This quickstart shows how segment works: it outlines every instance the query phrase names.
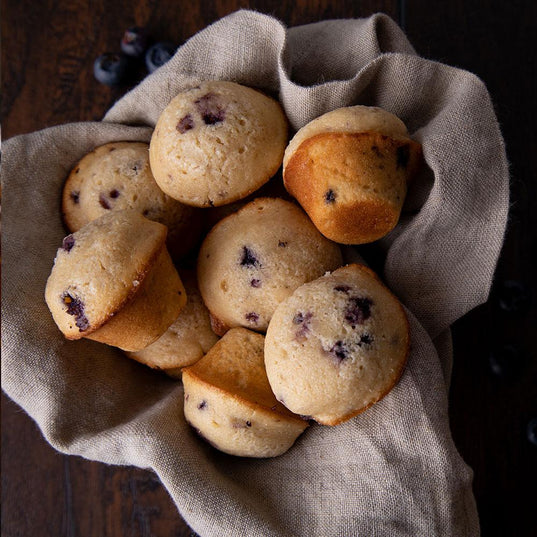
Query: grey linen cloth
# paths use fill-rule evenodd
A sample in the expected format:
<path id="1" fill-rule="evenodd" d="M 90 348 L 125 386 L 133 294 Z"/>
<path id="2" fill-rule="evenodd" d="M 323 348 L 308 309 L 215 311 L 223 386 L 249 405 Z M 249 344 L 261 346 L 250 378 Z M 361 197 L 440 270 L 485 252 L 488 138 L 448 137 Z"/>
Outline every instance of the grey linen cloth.
<path id="1" fill-rule="evenodd" d="M 486 87 L 476 75 L 419 57 L 395 23 L 384 14 L 356 20 L 331 20 L 289 29 L 270 16 L 240 10 L 201 31 L 182 46 L 171 60 L 115 104 L 102 122 L 68 124 L 9 139 L 3 146 L 3 199 L 2 388 L 36 421 L 47 441 L 59 451 L 106 463 L 151 468 L 156 472 L 187 522 L 202 536 L 478 536 L 478 518 L 472 490 L 472 472 L 459 455 L 449 432 L 447 396 L 451 357 L 450 324 L 487 299 L 503 239 L 508 209 L 508 169 L 503 141 Z M 285 455 L 265 460 L 238 458 L 219 453 L 196 437 L 183 418 L 183 386 L 127 359 L 116 349 L 87 340 L 67 342 L 56 327 L 43 299 L 45 284 L 65 232 L 60 218 L 60 196 L 63 182 L 74 163 L 95 146 L 115 140 L 148 140 L 160 112 L 179 91 L 204 79 L 228 79 L 279 95 L 293 129 L 334 108 L 353 104 L 380 105 L 403 119 L 415 139 L 422 143 L 427 168 L 411 185 L 401 222 L 391 234 L 377 244 L 385 259 L 382 277 L 408 309 L 411 327 L 411 356 L 401 380 L 385 398 L 364 413 L 337 427 L 311 426 Z"/>

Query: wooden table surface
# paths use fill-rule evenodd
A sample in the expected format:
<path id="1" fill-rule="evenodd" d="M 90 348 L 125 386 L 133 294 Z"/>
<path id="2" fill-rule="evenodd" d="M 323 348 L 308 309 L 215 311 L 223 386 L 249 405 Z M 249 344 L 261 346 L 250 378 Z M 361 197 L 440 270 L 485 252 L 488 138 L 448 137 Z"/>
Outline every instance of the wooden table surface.
<path id="1" fill-rule="evenodd" d="M 537 446 L 527 441 L 526 424 L 537 415 L 537 346 L 534 332 L 537 327 L 535 269 L 532 259 L 537 253 L 537 221 L 532 203 L 537 202 L 536 113 L 537 78 L 535 40 L 537 21 L 537 4 L 533 0 L 506 2 L 403 0 L 331 0 L 273 1 L 222 0 L 211 2 L 136 0 L 44 0 L 2 0 L 2 134 L 4 138 L 63 123 L 98 119 L 128 88 L 108 88 L 93 79 L 92 63 L 100 53 L 117 50 L 124 29 L 135 24 L 145 26 L 156 39 L 182 42 L 217 19 L 241 7 L 273 14 L 290 26 L 332 18 L 363 17 L 382 10 L 400 24 L 420 55 L 472 71 L 484 80 L 492 96 L 505 139 L 512 177 L 512 210 L 506 240 L 497 271 L 494 290 L 488 303 L 473 311 L 454 325 L 454 366 L 450 397 L 450 413 L 453 436 L 462 456 L 475 472 L 474 489 L 484 536 L 536 536 L 535 509 L 537 497 Z M 192 534 L 156 476 L 149 471 L 132 468 L 114 467 L 56 453 L 43 439 L 35 424 L 3 394 L 2 399 L 2 536 L 50 536 L 187 536 Z M 499 307 L 497 292 L 508 279 L 522 283 L 534 297 L 531 310 L 511 314 Z M 520 357 L 508 378 L 493 374 L 488 356 L 506 345 L 513 345 Z"/>

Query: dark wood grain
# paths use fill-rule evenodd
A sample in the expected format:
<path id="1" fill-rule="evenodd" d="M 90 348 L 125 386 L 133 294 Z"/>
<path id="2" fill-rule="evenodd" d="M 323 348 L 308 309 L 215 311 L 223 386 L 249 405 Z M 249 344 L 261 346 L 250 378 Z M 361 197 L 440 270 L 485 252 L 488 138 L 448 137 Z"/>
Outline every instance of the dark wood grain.
<path id="1" fill-rule="evenodd" d="M 2 22 L 2 57 L 3 75 L 2 126 L 4 138 L 71 121 L 100 120 L 107 110 L 128 88 L 108 88 L 98 83 L 93 76 L 93 61 L 100 53 L 118 50 L 124 28 L 135 25 L 145 26 L 157 40 L 168 40 L 180 44 L 197 32 L 220 18 L 240 8 L 249 8 L 273 15 L 289 25 L 303 24 L 324 19 L 367 16 L 382 10 L 396 19 L 398 11 L 395 1 L 386 0 L 358 2 L 348 0 L 334 2 L 327 0 L 292 2 L 268 1 L 221 0 L 216 2 L 126 1 L 108 2 L 104 0 L 89 2 L 84 0 L 31 2 L 27 0 L 19 2 L 4 0 Z"/>
<path id="2" fill-rule="evenodd" d="M 536 212 L 531 208 L 536 199 L 535 119 L 536 69 L 534 46 L 536 11 L 535 2 L 493 2 L 482 8 L 481 2 L 457 0 L 442 4 L 425 0 L 370 0 L 358 2 L 347 0 L 260 1 L 226 0 L 198 2 L 142 0 L 128 1 L 47 0 L 42 2 L 2 0 L 2 134 L 4 138 L 67 122 L 97 120 L 129 87 L 111 89 L 99 84 L 92 75 L 93 59 L 103 52 L 117 50 L 123 29 L 135 24 L 145 26 L 155 38 L 181 43 L 197 31 L 238 8 L 251 8 L 274 15 L 290 26 L 330 18 L 359 17 L 382 11 L 401 23 L 419 54 L 473 71 L 485 81 L 491 93 L 504 134 L 512 173 L 512 215 L 497 275 L 498 285 L 507 278 L 523 281 L 532 289 L 535 304 L 537 292 L 534 282 L 537 235 Z M 536 308 L 518 317 L 501 313 L 493 295 L 490 302 L 472 312 L 454 326 L 455 361 L 450 399 L 451 424 L 455 441 L 464 459 L 475 471 L 474 487 L 484 536 L 535 536 L 533 504 L 537 495 L 537 448 L 526 440 L 525 428 L 530 417 L 537 416 Z M 2 533 L 3 537 L 28 536 L 189 536 L 192 532 L 178 514 L 168 494 L 153 473 L 141 469 L 114 467 L 58 454 L 43 439 L 35 424 L 13 403 L 2 394 Z M 505 342 L 518 345 L 526 360 L 512 379 L 502 380 L 491 375 L 488 363 L 489 352 Z"/>
<path id="3" fill-rule="evenodd" d="M 535 2 L 492 2 L 485 5 L 477 2 L 453 1 L 449 3 L 433 3 L 426 0 L 412 0 L 407 3 L 406 33 L 420 55 L 474 72 L 485 82 L 492 98 L 503 133 L 511 169 L 511 210 L 506 239 L 495 277 L 495 285 L 489 302 L 463 318 L 453 328 L 455 358 L 450 403 L 451 426 L 455 442 L 464 458 L 475 472 L 474 488 L 484 536 L 536 536 L 534 508 L 537 495 L 537 448 L 526 440 L 526 427 L 530 418 L 537 415 L 537 347 L 532 333 L 537 327 L 536 291 L 535 280 L 537 252 L 537 216 L 531 205 L 537 200 L 537 159 L 530 157 L 536 148 L 533 127 L 536 116 L 537 75 L 535 56 L 528 55 L 528 47 L 536 38 L 537 6 Z M 523 282 L 532 291 L 534 307 L 526 314 L 509 315 L 499 308 L 496 291 L 506 279 Z M 524 359 L 512 378 L 499 378 L 490 372 L 489 355 L 503 345 L 516 345 Z"/>

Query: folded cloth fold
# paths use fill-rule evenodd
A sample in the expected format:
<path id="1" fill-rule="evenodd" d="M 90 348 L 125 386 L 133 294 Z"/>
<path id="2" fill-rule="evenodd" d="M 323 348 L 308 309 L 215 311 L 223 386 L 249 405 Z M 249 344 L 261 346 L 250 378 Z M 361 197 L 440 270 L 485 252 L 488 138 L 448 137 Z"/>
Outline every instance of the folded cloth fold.
<path id="1" fill-rule="evenodd" d="M 159 475 L 186 521 L 202 536 L 300 536 L 383 535 L 477 536 L 479 525 L 471 487 L 472 473 L 455 449 L 449 429 L 447 399 L 451 353 L 449 326 L 487 298 L 505 230 L 508 208 L 508 169 L 503 141 L 486 86 L 473 74 L 418 57 L 397 24 L 381 13 L 367 19 L 326 21 L 288 29 L 275 18 L 250 11 L 237 11 L 190 38 L 168 62 L 116 103 L 101 122 L 62 125 L 5 141 L 2 166 L 3 200 L 2 388 L 37 422 L 45 437 L 58 451 L 108 463 L 151 468 Z M 385 259 L 383 278 L 410 311 L 412 349 L 408 365 L 397 387 L 371 409 L 338 427 L 311 426 L 287 454 L 269 460 L 251 460 L 227 456 L 200 442 L 183 419 L 181 385 L 124 358 L 118 350 L 86 340 L 67 342 L 56 328 L 43 300 L 44 288 L 58 246 L 66 233 L 60 215 L 61 187 L 71 167 L 89 150 L 106 142 L 124 140 L 148 141 L 160 112 L 180 90 L 206 79 L 226 79 L 259 88 L 279 97 L 294 129 L 332 108 L 356 104 L 378 105 L 401 117 L 423 148 L 427 167 L 410 187 L 402 218 L 397 228 L 378 244 Z"/>

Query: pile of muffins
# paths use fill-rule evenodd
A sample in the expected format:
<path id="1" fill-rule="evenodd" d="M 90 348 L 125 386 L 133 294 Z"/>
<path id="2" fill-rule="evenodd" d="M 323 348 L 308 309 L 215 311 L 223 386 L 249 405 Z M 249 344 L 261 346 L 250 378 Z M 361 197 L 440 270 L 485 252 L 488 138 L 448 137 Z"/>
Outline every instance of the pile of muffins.
<path id="1" fill-rule="evenodd" d="M 286 452 L 312 421 L 332 427 L 357 415 L 387 394 L 400 378 L 409 350 L 409 327 L 402 305 L 367 266 L 344 263 L 340 245 L 368 244 L 388 234 L 399 220 L 409 180 L 420 166 L 421 150 L 399 118 L 377 107 L 355 106 L 334 110 L 308 123 L 289 140 L 288 122 L 280 103 L 260 91 L 227 81 L 207 81 L 176 96 L 163 111 L 149 143 L 115 142 L 98 147 L 75 164 L 63 187 L 62 216 L 69 233 L 59 247 L 44 295 L 57 326 L 68 340 L 87 338 L 120 348 L 126 356 L 183 381 L 185 418 L 202 438 L 222 452 L 246 457 L 273 457 Z"/>

